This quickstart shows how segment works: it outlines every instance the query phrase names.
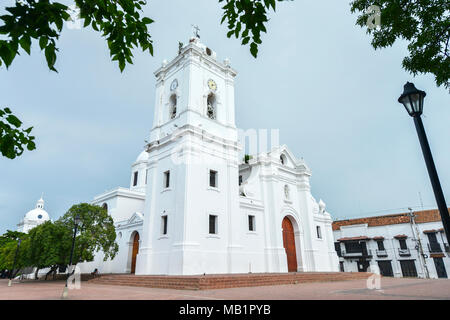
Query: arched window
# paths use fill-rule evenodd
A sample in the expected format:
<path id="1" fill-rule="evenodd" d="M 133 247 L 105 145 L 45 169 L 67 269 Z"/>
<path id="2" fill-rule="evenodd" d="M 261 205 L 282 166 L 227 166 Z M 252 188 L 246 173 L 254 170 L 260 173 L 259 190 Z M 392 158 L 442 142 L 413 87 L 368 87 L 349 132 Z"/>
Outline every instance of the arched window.
<path id="1" fill-rule="evenodd" d="M 108 206 L 105 202 L 102 206 L 102 208 L 106 210 L 108 213 Z"/>
<path id="2" fill-rule="evenodd" d="M 169 108 L 169 115 L 170 119 L 174 119 L 176 117 L 177 111 L 177 98 L 175 94 L 170 97 L 169 102 L 170 107 Z"/>
<path id="3" fill-rule="evenodd" d="M 212 93 L 211 92 L 208 96 L 207 101 L 207 116 L 211 119 L 215 120 L 217 111 L 216 108 L 216 99 L 214 94 Z"/>
<path id="4" fill-rule="evenodd" d="M 320 226 L 316 226 L 317 237 L 318 239 L 322 239 L 321 229 Z"/>
<path id="5" fill-rule="evenodd" d="M 286 163 L 286 158 L 283 154 L 281 155 L 280 156 L 280 163 L 283 165 L 287 164 Z"/>

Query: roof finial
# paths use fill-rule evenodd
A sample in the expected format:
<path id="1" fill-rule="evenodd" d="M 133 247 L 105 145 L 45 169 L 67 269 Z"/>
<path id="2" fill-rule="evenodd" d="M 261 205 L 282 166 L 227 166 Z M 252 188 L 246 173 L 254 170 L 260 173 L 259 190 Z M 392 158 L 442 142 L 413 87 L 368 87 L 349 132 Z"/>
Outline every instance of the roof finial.
<path id="1" fill-rule="evenodd" d="M 196 38 L 200 39 L 199 31 L 200 31 L 199 27 L 196 25 L 192 25 L 194 24 L 190 25 L 193 27 L 193 31 L 192 29 L 195 38 Z"/>
<path id="2" fill-rule="evenodd" d="M 44 207 L 43 192 L 41 194 L 41 198 L 37 201 L 36 205 L 36 209 L 37 208 L 43 209 Z"/>

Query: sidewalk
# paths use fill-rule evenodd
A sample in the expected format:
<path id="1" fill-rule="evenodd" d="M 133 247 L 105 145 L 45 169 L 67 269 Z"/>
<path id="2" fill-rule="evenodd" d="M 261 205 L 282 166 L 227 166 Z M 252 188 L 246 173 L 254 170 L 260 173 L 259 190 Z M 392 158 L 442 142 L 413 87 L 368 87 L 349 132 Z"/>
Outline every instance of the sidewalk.
<path id="1" fill-rule="evenodd" d="M 81 289 L 69 290 L 69 299 L 84 300 L 162 300 L 205 299 L 229 299 L 238 300 L 242 299 L 255 300 L 293 300 L 304 299 L 325 300 L 329 299 L 346 300 L 425 299 L 441 299 L 450 300 L 450 279 L 431 280 L 396 278 L 381 278 L 381 290 L 367 290 L 366 280 L 354 280 L 338 282 L 306 283 L 302 284 L 239 288 L 204 290 L 178 290 L 107 285 L 85 282 L 81 282 Z M 8 280 L 0 280 L 0 300 L 51 300 L 60 299 L 65 283 L 64 281 L 40 281 L 14 282 L 12 287 L 7 286 Z"/>

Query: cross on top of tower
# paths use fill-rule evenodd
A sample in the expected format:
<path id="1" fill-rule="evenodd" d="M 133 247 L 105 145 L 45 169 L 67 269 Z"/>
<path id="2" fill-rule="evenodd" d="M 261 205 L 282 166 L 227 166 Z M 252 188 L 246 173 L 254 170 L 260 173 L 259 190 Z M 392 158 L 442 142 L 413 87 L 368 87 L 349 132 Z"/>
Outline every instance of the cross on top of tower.
<path id="1" fill-rule="evenodd" d="M 200 40 L 200 36 L 199 34 L 200 28 L 196 25 L 192 25 L 193 31 L 192 29 L 195 38 L 199 38 Z"/>

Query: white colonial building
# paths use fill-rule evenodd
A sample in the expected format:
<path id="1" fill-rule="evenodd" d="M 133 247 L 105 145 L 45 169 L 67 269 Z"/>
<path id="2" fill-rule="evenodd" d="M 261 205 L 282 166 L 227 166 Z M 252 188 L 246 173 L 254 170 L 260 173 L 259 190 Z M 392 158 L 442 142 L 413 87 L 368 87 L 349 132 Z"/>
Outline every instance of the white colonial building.
<path id="1" fill-rule="evenodd" d="M 450 267 L 449 248 L 438 210 L 425 210 L 415 212 L 394 214 L 345 220 L 335 221 L 333 226 L 336 250 L 339 256 L 341 272 L 374 271 L 368 267 L 378 266 L 381 274 L 385 276 L 404 277 L 439 278 L 447 278 Z"/>
<path id="2" fill-rule="evenodd" d="M 310 193 L 311 172 L 303 160 L 297 159 L 286 146 L 277 146 L 243 161 L 240 153 L 242 148 L 235 123 L 234 80 L 237 73 L 231 68 L 228 58 L 223 62 L 218 61 L 215 52 L 193 37 L 172 61 L 166 62 L 155 72 L 156 88 L 153 126 L 146 150 L 139 154 L 131 169 L 130 188 L 118 188 L 95 197 L 93 204 L 104 206 L 115 221 L 119 251 L 114 260 L 104 262 L 100 253 L 93 262 L 80 264 L 83 272 L 90 272 L 97 268 L 102 273 L 121 273 L 183 275 L 229 273 L 306 271 L 339 271 L 339 265 L 332 233 L 332 220 L 322 201 L 317 202 Z"/>
<path id="3" fill-rule="evenodd" d="M 17 226 L 17 231 L 27 233 L 33 228 L 45 222 L 50 220 L 49 214 L 44 210 L 44 201 L 42 197 L 37 201 L 35 208 L 27 212 L 24 217 Z"/>

